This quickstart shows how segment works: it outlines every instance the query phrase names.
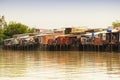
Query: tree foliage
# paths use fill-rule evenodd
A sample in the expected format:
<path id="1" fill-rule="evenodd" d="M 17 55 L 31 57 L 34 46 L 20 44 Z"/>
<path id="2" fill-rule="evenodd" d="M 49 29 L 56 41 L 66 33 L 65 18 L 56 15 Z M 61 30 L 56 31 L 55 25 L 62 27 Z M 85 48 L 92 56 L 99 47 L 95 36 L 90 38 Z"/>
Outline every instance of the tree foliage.
<path id="1" fill-rule="evenodd" d="M 29 28 L 28 31 L 28 33 L 34 33 L 35 32 L 35 28 Z"/>
<path id="2" fill-rule="evenodd" d="M 0 46 L 2 42 L 5 38 L 6 39 L 10 37 L 3 34 L 3 30 L 1 28 L 0 30 Z"/>
<path id="3" fill-rule="evenodd" d="M 115 27 L 120 27 L 120 21 L 116 21 L 111 24 Z"/>
<path id="4" fill-rule="evenodd" d="M 14 22 L 11 22 L 6 26 L 5 27 L 3 30 L 3 33 L 4 35 L 12 37 L 14 34 L 20 34 L 27 33 L 29 28 L 27 28 L 29 27 L 23 24 Z"/>
<path id="5" fill-rule="evenodd" d="M 2 33 L 2 29 L 0 29 L 0 36 Z"/>

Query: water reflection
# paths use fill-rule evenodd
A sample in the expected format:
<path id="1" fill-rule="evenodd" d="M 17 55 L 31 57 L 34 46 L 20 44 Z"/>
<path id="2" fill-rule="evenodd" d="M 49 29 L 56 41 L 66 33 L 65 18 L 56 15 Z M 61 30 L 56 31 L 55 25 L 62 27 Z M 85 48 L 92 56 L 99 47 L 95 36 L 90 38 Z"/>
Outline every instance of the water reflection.
<path id="1" fill-rule="evenodd" d="M 120 80 L 120 54 L 118 53 L 114 53 L 96 52 L 88 52 L 70 51 L 0 51 L 0 80 L 28 80 L 26 79 L 33 80 Z"/>

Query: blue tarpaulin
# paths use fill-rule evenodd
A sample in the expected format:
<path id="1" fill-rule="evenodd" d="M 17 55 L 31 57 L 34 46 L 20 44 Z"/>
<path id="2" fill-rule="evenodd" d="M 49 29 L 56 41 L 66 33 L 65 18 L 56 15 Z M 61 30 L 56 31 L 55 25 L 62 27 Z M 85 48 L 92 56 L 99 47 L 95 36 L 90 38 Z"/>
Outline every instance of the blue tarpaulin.
<path id="1" fill-rule="evenodd" d="M 108 29 L 107 32 L 112 32 L 112 30 Z"/>
<path id="2" fill-rule="evenodd" d="M 92 33 L 92 37 L 96 36 L 95 35 L 93 31 Z"/>

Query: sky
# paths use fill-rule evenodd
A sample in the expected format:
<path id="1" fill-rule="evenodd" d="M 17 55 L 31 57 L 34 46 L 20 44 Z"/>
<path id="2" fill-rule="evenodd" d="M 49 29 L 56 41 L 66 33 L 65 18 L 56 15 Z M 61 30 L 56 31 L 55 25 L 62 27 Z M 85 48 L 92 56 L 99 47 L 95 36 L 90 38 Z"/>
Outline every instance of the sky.
<path id="1" fill-rule="evenodd" d="M 20 22 L 29 26 L 32 27 L 40 28 L 53 29 L 64 27 L 77 27 L 86 26 L 92 28 L 105 28 L 111 25 L 113 21 L 120 20 L 120 0 L 0 0 L 0 15 L 4 15 L 7 22 L 8 24 L 11 20 L 12 21 Z"/>

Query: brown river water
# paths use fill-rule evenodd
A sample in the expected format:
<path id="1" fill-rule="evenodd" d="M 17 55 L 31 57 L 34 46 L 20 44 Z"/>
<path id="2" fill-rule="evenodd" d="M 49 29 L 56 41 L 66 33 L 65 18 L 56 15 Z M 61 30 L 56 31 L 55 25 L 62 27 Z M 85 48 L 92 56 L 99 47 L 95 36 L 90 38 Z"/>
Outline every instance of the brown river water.
<path id="1" fill-rule="evenodd" d="M 4 50 L 0 50 L 0 80 L 120 80 L 120 53 L 108 52 L 89 52 L 71 51 L 16 51 Z"/>

